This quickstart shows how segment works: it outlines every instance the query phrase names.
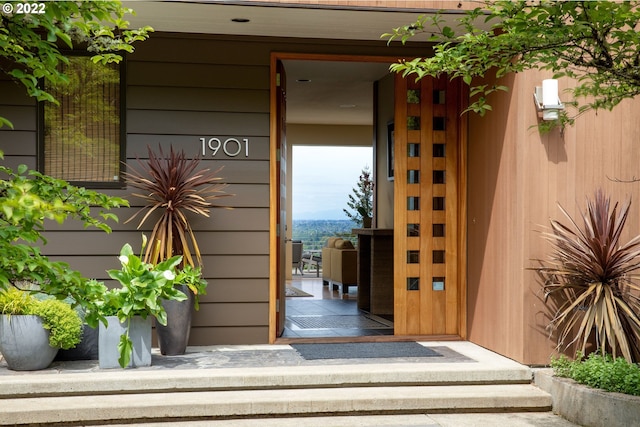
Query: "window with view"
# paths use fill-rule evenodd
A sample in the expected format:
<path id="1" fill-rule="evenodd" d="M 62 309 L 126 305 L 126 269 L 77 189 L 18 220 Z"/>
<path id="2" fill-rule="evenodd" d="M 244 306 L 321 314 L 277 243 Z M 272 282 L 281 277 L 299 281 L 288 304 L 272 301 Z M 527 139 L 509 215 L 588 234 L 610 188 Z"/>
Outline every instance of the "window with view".
<path id="1" fill-rule="evenodd" d="M 122 117 L 123 103 L 121 88 L 121 64 L 94 64 L 89 56 L 69 57 L 69 64 L 63 64 L 64 72 L 69 78 L 69 83 L 46 88 L 59 101 L 59 105 L 48 102 L 41 107 L 42 116 L 40 169 L 46 174 L 78 184 L 94 187 L 110 187 L 120 185 L 120 168 L 124 153 Z"/>

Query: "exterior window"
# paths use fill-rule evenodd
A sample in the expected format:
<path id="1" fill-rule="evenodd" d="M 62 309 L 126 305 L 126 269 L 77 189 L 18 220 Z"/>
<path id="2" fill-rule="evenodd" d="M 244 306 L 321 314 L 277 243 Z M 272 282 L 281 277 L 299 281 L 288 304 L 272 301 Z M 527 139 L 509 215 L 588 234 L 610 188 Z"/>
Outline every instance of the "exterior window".
<path id="1" fill-rule="evenodd" d="M 45 174 L 89 187 L 121 187 L 121 163 L 125 159 L 124 134 L 124 99 L 121 81 L 124 64 L 94 64 L 89 56 L 71 56 L 68 64 L 62 64 L 64 71 L 69 77 L 69 84 L 45 88 L 59 101 L 59 105 L 48 102 L 40 105 L 40 136 L 39 167 Z"/>

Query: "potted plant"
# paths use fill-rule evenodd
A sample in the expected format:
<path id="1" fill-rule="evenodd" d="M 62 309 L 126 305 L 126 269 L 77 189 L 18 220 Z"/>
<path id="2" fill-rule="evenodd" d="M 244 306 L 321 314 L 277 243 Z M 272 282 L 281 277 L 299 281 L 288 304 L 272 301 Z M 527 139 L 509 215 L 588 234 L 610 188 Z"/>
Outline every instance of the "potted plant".
<path id="1" fill-rule="evenodd" d="M 167 156 L 160 146 L 157 154 L 148 146 L 149 159 L 145 161 L 138 160 L 139 169 L 132 167 L 126 175 L 126 182 L 133 187 L 143 190 L 143 194 L 133 193 L 147 203 L 126 222 L 130 221 L 145 211 L 138 225 L 138 228 L 157 214 L 148 245 L 144 254 L 144 261 L 153 265 L 181 254 L 183 262 L 178 270 L 178 279 L 175 283 L 187 285 L 182 289 L 190 295 L 190 299 L 182 303 L 165 303 L 168 312 L 166 326 L 162 322 L 157 326 L 159 346 L 162 354 L 169 355 L 185 354 L 191 323 L 192 310 L 199 307 L 199 296 L 204 295 L 207 282 L 201 278 L 202 256 L 188 215 L 193 214 L 208 217 L 210 208 L 214 207 L 212 201 L 231 195 L 224 191 L 226 184 L 220 182 L 219 169 L 213 170 L 207 168 L 199 169 L 200 158 L 188 158 L 183 150 L 175 152 L 172 146 Z"/>
<path id="2" fill-rule="evenodd" d="M 76 312 L 69 304 L 59 300 L 51 298 L 40 300 L 26 292 L 12 288 L 0 294 L 0 351 L 7 363 L 8 368 L 14 370 L 34 370 L 43 369 L 49 366 L 59 349 L 70 349 L 80 342 L 82 331 L 82 321 Z"/>
<path id="3" fill-rule="evenodd" d="M 107 271 L 108 275 L 119 282 L 122 287 L 106 290 L 103 297 L 102 312 L 107 321 L 100 324 L 99 343 L 99 364 L 101 368 L 137 366 L 149 366 L 151 362 L 151 316 L 155 317 L 158 323 L 166 324 L 167 316 L 161 300 L 186 300 L 186 295 L 173 286 L 176 276 L 176 268 L 182 261 L 182 256 L 175 256 L 154 265 L 142 261 L 141 257 L 135 255 L 130 244 L 125 244 L 121 250 L 119 258 L 122 266 L 120 270 L 114 269 Z M 142 252 L 146 245 L 146 236 L 143 235 Z"/>
<path id="4" fill-rule="evenodd" d="M 349 219 L 365 228 L 370 228 L 371 226 L 373 214 L 373 188 L 374 184 L 368 167 L 364 167 L 362 171 L 356 187 L 352 189 L 352 194 L 349 195 L 347 205 L 351 209 L 356 212 L 352 212 L 346 209 L 342 209 Z"/>
<path id="5" fill-rule="evenodd" d="M 182 268 L 178 268 L 175 281 L 177 289 L 187 296 L 186 300 L 181 301 L 171 300 L 163 300 L 162 304 L 167 314 L 167 325 L 157 324 L 156 329 L 161 354 L 166 355 L 173 355 L 184 354 L 189 341 L 191 325 L 192 311 L 192 306 L 195 310 L 199 310 L 199 297 L 206 294 L 206 290 L 207 282 L 202 278 L 201 267 L 193 267 L 187 264 Z"/>
<path id="6" fill-rule="evenodd" d="M 14 288 L 29 290 L 28 285 L 35 284 L 41 293 L 60 299 L 68 299 L 74 307 L 80 308 L 85 315 L 86 323 L 97 328 L 99 316 L 98 305 L 101 298 L 101 288 L 64 262 L 51 260 L 41 252 L 40 246 L 47 243 L 44 235 L 46 220 L 61 223 L 68 219 L 80 221 L 85 227 L 94 227 L 107 232 L 111 232 L 111 228 L 105 220 L 117 221 L 117 216 L 106 211 L 122 206 L 128 206 L 128 202 L 122 198 L 112 197 L 65 182 L 29 169 L 24 165 L 19 165 L 16 171 L 4 166 L 0 166 L 3 177 L 0 181 L 0 269 L 0 294 Z M 99 209 L 99 215 L 94 215 L 95 209 Z M 4 158 L 0 151 L 0 159 Z"/>

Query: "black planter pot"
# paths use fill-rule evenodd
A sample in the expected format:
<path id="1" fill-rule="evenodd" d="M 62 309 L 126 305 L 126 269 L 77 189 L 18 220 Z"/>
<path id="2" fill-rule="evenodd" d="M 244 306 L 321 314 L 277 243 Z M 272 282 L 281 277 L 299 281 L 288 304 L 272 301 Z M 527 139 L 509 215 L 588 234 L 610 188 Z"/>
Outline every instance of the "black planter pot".
<path id="1" fill-rule="evenodd" d="M 179 285 L 178 288 L 187 295 L 187 299 L 183 301 L 161 301 L 167 313 L 167 324 L 165 327 L 156 321 L 156 328 L 158 339 L 159 348 L 162 355 L 181 355 L 185 354 L 189 339 L 193 310 L 194 300 L 194 296 L 190 289 L 185 285 Z"/>
<path id="2" fill-rule="evenodd" d="M 83 327 L 83 333 L 82 338 L 75 348 L 73 348 L 66 350 L 60 350 L 56 356 L 55 360 L 65 361 L 80 360 L 98 360 L 98 343 L 99 337 L 98 328 L 92 328 L 85 324 Z"/>

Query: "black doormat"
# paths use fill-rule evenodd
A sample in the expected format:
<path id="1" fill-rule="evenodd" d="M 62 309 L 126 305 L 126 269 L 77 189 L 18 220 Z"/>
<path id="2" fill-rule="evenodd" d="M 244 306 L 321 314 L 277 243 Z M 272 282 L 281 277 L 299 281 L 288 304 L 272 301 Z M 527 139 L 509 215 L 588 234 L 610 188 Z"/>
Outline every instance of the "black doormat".
<path id="1" fill-rule="evenodd" d="M 290 344 L 305 360 L 336 359 L 380 358 L 430 357 L 442 357 L 442 355 L 431 349 L 414 342 L 377 342 L 373 343 L 333 343 L 311 344 Z"/>

